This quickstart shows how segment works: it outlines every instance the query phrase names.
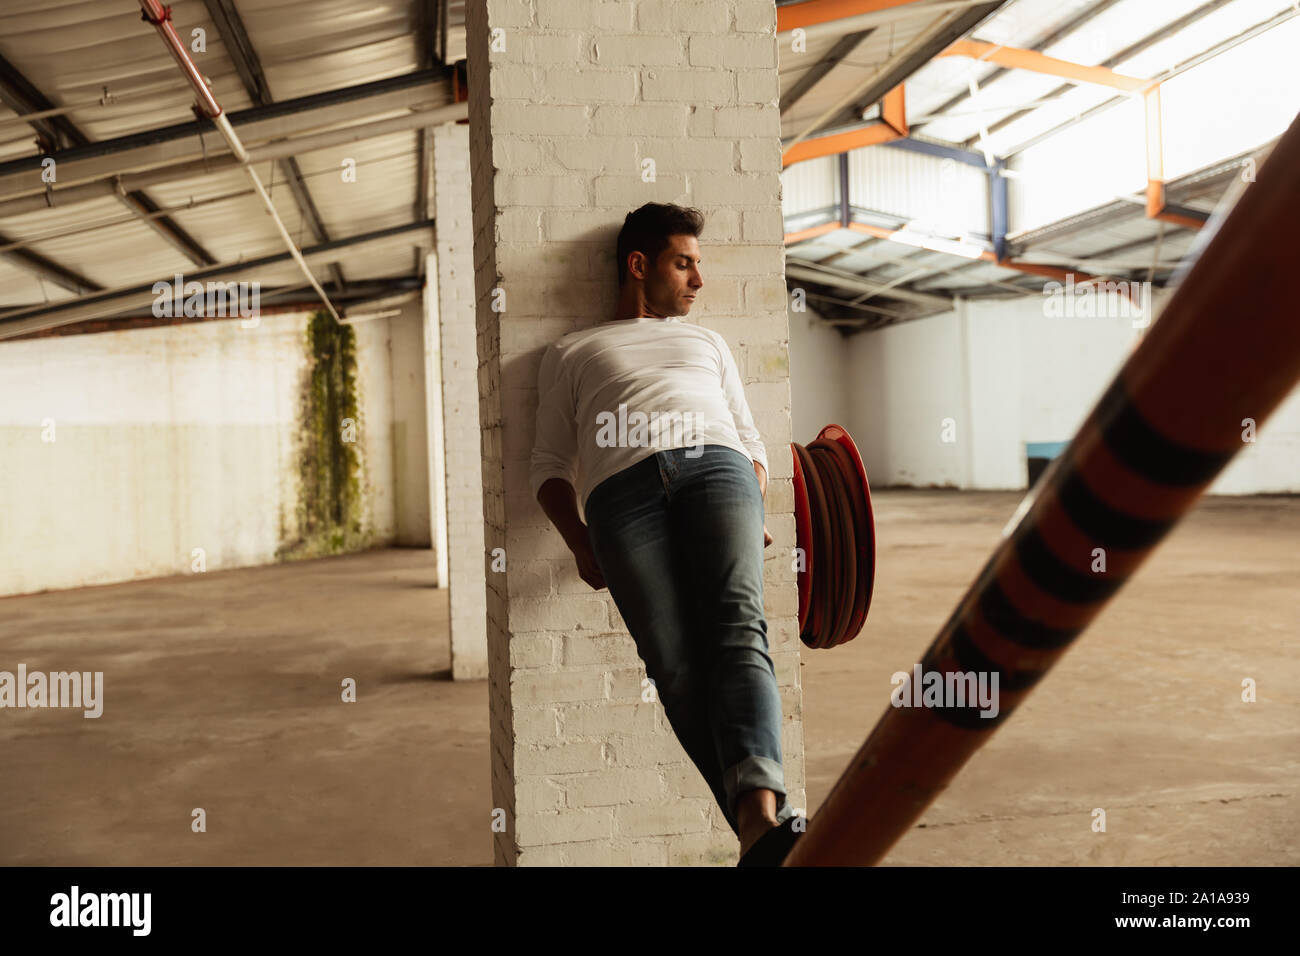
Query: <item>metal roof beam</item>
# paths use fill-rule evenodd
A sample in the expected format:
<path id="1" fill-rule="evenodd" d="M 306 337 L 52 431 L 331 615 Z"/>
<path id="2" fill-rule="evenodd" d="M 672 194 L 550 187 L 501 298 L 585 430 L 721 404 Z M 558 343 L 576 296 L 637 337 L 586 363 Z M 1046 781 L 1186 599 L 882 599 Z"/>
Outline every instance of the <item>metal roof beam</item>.
<path id="1" fill-rule="evenodd" d="M 154 282 L 103 290 L 69 303 L 59 303 L 33 309 L 11 310 L 0 314 L 0 339 L 89 319 L 109 317 L 145 307 L 155 301 Z M 430 219 L 387 228 L 302 249 L 303 258 L 311 265 L 324 264 L 334 259 L 341 248 L 354 252 L 383 250 L 403 245 L 431 246 L 431 232 L 436 223 Z M 292 253 L 282 252 L 244 261 L 224 263 L 187 274 L 185 280 L 205 283 L 210 280 L 235 281 L 257 281 L 258 270 L 293 262 Z M 163 276 L 159 281 L 172 282 L 174 276 Z M 424 242 L 420 241 L 422 232 L 427 232 Z"/>
<path id="2" fill-rule="evenodd" d="M 848 151 L 889 141 L 907 134 L 904 86 L 899 85 L 887 92 L 880 103 L 880 117 L 862 126 L 840 133 L 835 133 L 813 138 L 794 137 L 789 146 L 783 145 L 782 162 L 783 168 L 797 162 L 828 155 L 846 155 Z"/>
<path id="3" fill-rule="evenodd" d="M 38 113 L 56 109 L 55 105 L 35 87 L 4 57 L 0 55 L 0 100 L 22 118 L 22 114 Z M 79 146 L 87 144 L 89 140 L 72 122 L 61 114 L 37 119 L 27 119 L 28 124 L 38 133 L 42 153 L 49 153 L 67 146 Z"/>
<path id="4" fill-rule="evenodd" d="M 776 29 L 778 33 L 887 10 L 916 3 L 920 0 L 788 0 L 777 5 L 777 24 Z"/>
<path id="5" fill-rule="evenodd" d="M 1161 75 L 1158 79 L 1162 82 L 1193 68 L 1221 53 L 1269 30 L 1298 15 L 1300 7 L 1291 7 L 1237 35 L 1202 52 Z M 1091 117 L 1107 110 L 1124 101 L 1124 97 L 1118 96 L 1107 100 L 1060 124 L 1035 136 L 1007 151 L 1006 157 L 1010 158 L 1049 137 Z"/>
<path id="6" fill-rule="evenodd" d="M 851 95 L 851 104 L 843 110 L 827 112 L 799 135 L 801 139 L 822 129 L 848 125 L 861 125 L 861 115 L 882 100 L 887 93 L 897 87 L 956 40 L 966 35 L 990 18 L 1011 0 L 995 0 L 962 10 L 931 36 L 894 64 L 856 88 Z"/>
<path id="7" fill-rule="evenodd" d="M 855 48 L 873 32 L 875 28 L 853 32 L 841 37 L 831 49 L 802 75 L 799 80 L 781 95 L 779 105 L 780 115 L 785 116 L 790 109 L 803 97 L 828 73 L 837 65 L 853 53 Z"/>
<path id="8" fill-rule="evenodd" d="M 906 317 L 909 313 L 884 308 L 877 306 L 871 306 L 842 299 L 820 293 L 806 292 L 807 299 L 827 301 L 842 306 L 860 311 L 900 318 Z"/>
<path id="9" fill-rule="evenodd" d="M 1058 42 L 1121 0 L 1101 0 L 1060 26 L 1029 44 L 1029 49 L 1039 52 Z M 942 114 L 971 97 L 969 88 L 963 90 L 932 111 L 929 116 L 913 124 L 914 129 L 943 118 Z M 985 88 L 993 81 L 1011 72 L 1009 69 L 1000 67 L 984 78 L 979 85 L 981 89 Z"/>
<path id="10" fill-rule="evenodd" d="M 1045 249 L 1055 240 L 1067 238 L 1095 228 L 1136 218 L 1142 213 L 1145 199 L 1133 196 L 1118 199 L 1018 235 L 1012 244 L 1016 254 L 1032 249 Z M 1199 194 L 1207 190 L 1220 191 L 1225 183 L 1240 175 L 1242 162 L 1255 157 L 1266 150 L 1256 149 L 1247 151 L 1208 168 L 1209 174 L 1205 170 L 1195 171 L 1165 184 L 1166 192 L 1183 199 L 1188 193 Z M 1209 214 L 1177 203 L 1165 207 L 1192 218 L 1208 221 Z M 1105 251 L 1110 254 L 1130 246 L 1142 245 L 1152 242 L 1150 237 Z"/>
<path id="11" fill-rule="evenodd" d="M 414 30 L 419 58 L 420 68 L 442 67 L 445 61 L 440 46 L 446 0 L 415 0 L 414 8 Z"/>
<path id="12" fill-rule="evenodd" d="M 24 77 L 11 63 L 0 56 L 0 99 L 20 113 L 49 111 L 56 108 L 54 103 Z M 63 146 L 86 146 L 92 141 L 65 115 L 27 120 L 41 139 L 39 144 L 46 155 L 35 157 L 38 164 L 51 156 L 61 162 Z M 210 265 L 216 260 L 192 237 L 171 218 L 164 216 L 145 219 L 146 224 L 182 254 L 198 265 Z M 67 282 L 84 285 L 88 280 L 69 269 L 34 253 L 9 255 L 10 260 L 68 288 Z M 142 191 L 123 192 L 119 190 L 116 198 L 135 214 L 156 212 L 159 207 Z"/>
<path id="13" fill-rule="evenodd" d="M 29 120 L 29 124 L 44 140 L 40 145 L 48 156 L 36 156 L 36 165 L 51 155 L 61 164 L 64 144 L 76 147 L 86 147 L 92 141 L 67 116 L 52 116 L 39 120 Z M 0 56 L 0 99 L 22 105 L 18 112 L 37 113 L 54 109 L 56 105 L 34 86 L 7 60 Z M 167 216 L 156 216 L 143 222 L 195 265 L 212 265 L 216 259 L 174 220 Z M 116 198 L 128 209 L 135 214 L 157 212 L 157 204 L 145 194 L 137 190 L 124 193 L 118 189 Z M 49 265 L 74 276 L 74 272 L 44 260 Z M 15 261 L 22 261 L 22 256 L 9 256 Z M 57 134 L 50 140 L 47 129 Z"/>
<path id="14" fill-rule="evenodd" d="M 463 118 L 468 113 L 467 104 L 461 103 L 435 109 L 410 112 L 398 117 L 274 141 L 268 144 L 249 148 L 247 153 L 252 163 L 264 162 L 396 133 L 420 129 Z M 139 173 L 106 174 L 105 178 L 68 186 L 52 192 L 53 206 L 60 209 L 113 194 L 119 182 L 138 188 L 145 186 L 200 178 L 242 168 L 234 154 L 224 153 L 213 159 L 196 159 L 169 164 L 159 164 Z M 46 211 L 52 207 L 44 193 L 36 192 L 9 199 L 0 198 L 0 217 Z"/>
<path id="15" fill-rule="evenodd" d="M 204 0 L 205 5 L 224 43 L 250 99 L 258 106 L 264 107 L 273 103 L 273 97 L 252 41 L 232 0 Z M 329 242 L 331 238 L 322 221 L 317 207 L 303 179 L 301 170 L 295 158 L 289 157 L 278 162 L 281 172 L 302 218 L 318 243 Z M 339 262 L 331 262 L 329 267 L 335 282 L 340 288 L 347 287 Z"/>
<path id="16" fill-rule="evenodd" d="M 1099 66 L 1109 69 L 1159 43 L 1180 30 L 1226 5 L 1233 0 L 1211 0 L 1106 59 Z M 989 126 L 987 130 L 988 135 L 992 135 L 1019 119 L 1034 111 L 1035 107 L 1017 111 Z M 1056 99 L 1075 87 L 1067 82 L 1043 95 L 1040 99 Z M 979 141 L 979 136 L 968 138 L 962 145 L 968 147 Z M 1007 152 L 1007 157 L 1026 147 L 1021 146 L 1016 150 Z M 1107 103 L 1117 102 L 1123 97 L 1115 97 Z M 1050 131 L 1046 135 L 1065 127 L 1063 125 Z"/>
<path id="17" fill-rule="evenodd" d="M 447 105 L 450 101 L 450 87 L 440 71 L 428 70 L 227 113 L 228 118 L 246 144 L 302 134 L 310 130 L 369 119 L 380 113 Z M 184 159 L 200 159 L 206 154 L 198 138 L 205 135 L 209 144 L 221 143 L 214 124 L 207 119 L 188 121 L 60 151 L 59 182 L 84 182 L 120 172 L 160 165 Z M 0 196 L 21 195 L 40 188 L 41 157 L 35 156 L 0 163 Z"/>
<path id="18" fill-rule="evenodd" d="M 962 270 L 998 265 L 984 260 L 979 260 L 950 266 L 939 266 L 931 264 L 925 274 L 915 278 L 909 287 L 917 291 L 928 291 L 920 287 L 924 283 L 929 283 L 938 276 L 959 274 Z M 882 262 L 905 267 L 915 265 L 918 259 L 934 255 L 933 251 L 923 250 L 908 256 L 899 257 L 877 254 L 877 258 Z M 1025 289 L 1010 283 L 990 278 L 983 281 L 987 284 L 1005 287 L 1017 292 L 1024 293 Z M 869 242 L 884 241 L 870 237 L 863 243 L 859 243 L 842 253 L 845 256 Z M 827 257 L 817 262 L 823 265 L 827 264 L 834 257 Z M 836 253 L 834 258 L 839 258 L 841 253 Z"/>
<path id="19" fill-rule="evenodd" d="M 441 0 L 439 23 L 439 36 L 438 57 L 439 63 L 445 65 L 447 60 L 447 48 L 449 16 L 449 0 Z"/>
<path id="20" fill-rule="evenodd" d="M 212 317 L 175 317 L 165 320 L 154 317 L 151 306 L 120 313 L 111 317 L 112 326 L 104 327 L 101 320 L 73 322 L 27 334 L 10 336 L 11 341 L 42 337 L 86 334 L 140 327 L 142 320 L 146 327 L 183 322 L 213 321 Z M 338 290 L 331 281 L 324 283 L 332 301 L 349 308 L 387 297 L 418 292 L 423 286 L 423 281 L 414 275 L 378 280 L 364 280 L 351 283 L 346 291 Z M 263 317 L 268 312 L 284 313 L 293 310 L 316 311 L 321 303 L 309 284 L 260 288 L 259 309 Z M 37 308 L 38 303 L 24 308 Z"/>
<path id="21" fill-rule="evenodd" d="M 989 168 L 985 162 L 983 154 L 945 144 L 920 140 L 910 137 L 892 140 L 883 144 L 890 147 L 942 159 L 951 159 L 987 172 Z"/>
<path id="22" fill-rule="evenodd" d="M 160 214 L 161 207 L 143 191 L 136 190 L 128 192 L 120 192 L 118 198 L 137 218 L 167 242 L 197 265 L 209 266 L 216 263 L 216 259 L 200 244 L 165 213 Z"/>
<path id="23" fill-rule="evenodd" d="M 251 100 L 258 105 L 265 105 L 274 99 L 269 92 L 259 59 L 232 0 L 202 0 L 226 48 L 227 54 L 231 60 Z"/>
<path id="24" fill-rule="evenodd" d="M 1152 81 L 1117 73 L 1105 66 L 1089 66 L 1048 56 L 1035 51 L 967 39 L 955 42 L 940 54 L 941 57 L 954 56 L 968 57 L 979 61 L 995 63 L 1005 67 L 1065 78 L 1073 84 L 1093 84 L 1128 92 L 1140 91 Z"/>
<path id="25" fill-rule="evenodd" d="M 889 287 L 884 283 L 872 281 L 858 274 L 822 266 L 815 262 L 787 259 L 786 276 L 841 287 L 858 293 L 883 294 L 908 302 L 931 306 L 950 306 L 950 300 L 944 297 L 917 292 L 903 287 Z"/>
<path id="26" fill-rule="evenodd" d="M 7 260 L 17 267 L 35 275 L 71 292 L 78 294 L 103 290 L 102 286 L 64 266 L 27 249 L 14 249 L 0 253 Z M 0 244 L 6 244 L 12 241 L 0 233 Z"/>

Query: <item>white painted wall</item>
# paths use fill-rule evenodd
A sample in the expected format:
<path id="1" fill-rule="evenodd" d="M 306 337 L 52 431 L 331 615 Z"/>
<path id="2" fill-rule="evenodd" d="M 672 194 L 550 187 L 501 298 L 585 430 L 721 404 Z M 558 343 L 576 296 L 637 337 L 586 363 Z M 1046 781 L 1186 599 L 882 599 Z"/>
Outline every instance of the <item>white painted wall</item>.
<path id="1" fill-rule="evenodd" d="M 1 596 L 191 572 L 193 548 L 204 548 L 207 571 L 275 562 L 277 545 L 296 531 L 300 389 L 306 368 L 305 313 L 263 315 L 257 329 L 243 329 L 238 321 L 220 321 L 0 343 L 0 585 Z M 388 319 L 357 324 L 359 415 L 357 438 L 363 466 L 364 518 L 380 545 L 394 540 L 393 398 Z"/>
<path id="2" fill-rule="evenodd" d="M 852 372 L 848 394 L 848 429 L 859 449 L 872 486 L 897 484 L 922 486 L 967 487 L 967 465 L 961 444 L 941 442 L 944 418 L 953 418 L 961 436 L 968 422 L 957 316 L 951 313 L 906 323 L 882 331 L 857 335 L 848 340 L 847 355 Z"/>
<path id="3" fill-rule="evenodd" d="M 838 424 L 852 432 L 849 421 L 843 419 L 850 408 L 845 400 L 849 381 L 849 369 L 847 341 L 833 326 L 827 325 L 819 314 L 811 310 L 793 311 L 789 311 L 789 352 L 792 430 L 792 440 L 804 445 L 814 440 L 818 432 L 828 424 Z M 778 450 L 768 447 L 770 464 Z"/>
<path id="4" fill-rule="evenodd" d="M 361 468 L 361 493 L 370 527 L 378 541 L 393 543 L 396 532 L 395 476 L 392 445 L 393 435 L 393 398 L 390 323 L 387 318 L 355 322 L 357 378 L 357 401 L 360 418 L 357 435 Z"/>
<path id="5" fill-rule="evenodd" d="M 427 403 L 426 398 L 425 308 L 423 293 L 418 293 L 400 306 L 400 314 L 389 318 L 392 395 L 392 435 L 390 445 L 393 455 L 394 479 L 394 543 L 404 546 L 427 548 L 431 546 L 431 530 Z"/>
<path id="6" fill-rule="evenodd" d="M 425 381 L 426 419 L 429 425 L 427 446 L 427 468 L 430 503 L 430 535 L 435 555 L 435 581 L 437 587 L 445 588 L 449 585 L 448 528 L 445 444 L 438 276 L 439 262 L 436 251 L 431 251 L 426 258 L 426 282 L 423 292 L 423 337 Z"/>
<path id="7" fill-rule="evenodd" d="M 971 303 L 969 308 L 963 307 L 964 349 L 969 358 L 966 371 L 968 404 L 965 430 L 971 439 L 966 445 L 969 460 L 967 486 L 987 488 L 1027 488 L 1027 466 L 1023 455 L 1008 454 L 1007 450 L 1021 447 L 1027 433 L 1025 422 L 1034 416 L 1027 409 L 1033 402 L 1025 397 L 1023 370 L 1036 360 L 1036 339 L 1026 344 L 1019 321 L 1007 321 L 1001 309 Z"/>
<path id="8" fill-rule="evenodd" d="M 1212 494 L 1300 493 L 1300 389 L 1297 389 L 1278 407 L 1263 426 L 1257 429 L 1255 443 L 1245 445 L 1210 488 Z"/>
<path id="9" fill-rule="evenodd" d="M 853 337 L 844 350 L 848 359 L 846 425 L 859 447 L 872 485 L 937 486 L 976 489 L 1024 489 L 1027 484 L 1025 442 L 1069 441 L 1136 343 L 1139 335 L 1130 318 L 1047 318 L 1040 298 L 962 302 L 956 311 Z M 1257 431 L 1257 441 L 1245 448 L 1207 490 L 1212 494 L 1300 493 L 1300 392 L 1293 393 Z M 818 377 L 805 368 L 796 377 L 792 321 L 792 392 L 796 417 L 800 412 L 802 384 Z M 943 419 L 954 419 L 956 442 L 942 442 Z M 1157 290 L 1157 310 L 1164 296 Z"/>

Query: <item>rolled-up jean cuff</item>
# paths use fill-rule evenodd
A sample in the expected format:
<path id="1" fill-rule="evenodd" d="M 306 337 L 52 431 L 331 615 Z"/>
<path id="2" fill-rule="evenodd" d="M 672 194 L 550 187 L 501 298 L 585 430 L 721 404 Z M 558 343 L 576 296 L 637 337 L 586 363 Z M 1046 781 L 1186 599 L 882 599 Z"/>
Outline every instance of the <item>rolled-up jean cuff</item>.
<path id="1" fill-rule="evenodd" d="M 724 777 L 724 784 L 732 817 L 736 816 L 737 797 L 741 794 L 752 789 L 771 789 L 778 795 L 778 823 L 792 815 L 785 800 L 785 790 L 783 769 L 781 764 L 774 760 L 759 756 L 749 756 L 727 770 Z M 782 810 L 786 810 L 785 816 L 780 815 Z"/>

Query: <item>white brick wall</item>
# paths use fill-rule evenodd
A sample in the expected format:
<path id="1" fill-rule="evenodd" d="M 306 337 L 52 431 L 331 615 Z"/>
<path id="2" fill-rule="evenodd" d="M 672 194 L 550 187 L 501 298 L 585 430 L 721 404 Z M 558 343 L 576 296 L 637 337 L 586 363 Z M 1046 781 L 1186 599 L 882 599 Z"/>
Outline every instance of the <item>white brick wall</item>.
<path id="1" fill-rule="evenodd" d="M 527 475 L 534 428 L 536 373 L 542 347 L 569 329 L 586 327 L 610 314 L 617 294 L 614 241 L 625 214 L 650 200 L 694 205 L 705 214 L 702 306 L 688 320 L 718 330 L 732 347 L 771 460 L 766 521 L 776 541 L 764 558 L 769 642 L 783 701 L 785 770 L 791 804 L 806 809 L 793 548 L 789 380 L 773 0 L 719 0 L 707 4 L 649 0 L 488 0 L 467 6 L 475 276 L 485 549 L 507 548 L 506 574 L 487 573 L 487 616 L 494 806 L 507 809 L 508 832 L 494 834 L 495 860 L 502 865 L 658 865 L 735 864 L 736 842 L 707 786 L 676 740 L 657 701 L 641 701 L 644 667 L 607 591 L 594 592 L 578 578 L 572 556 L 528 492 Z M 497 287 L 506 291 L 505 312 L 492 310 Z M 643 160 L 654 159 L 655 181 L 643 181 Z"/>

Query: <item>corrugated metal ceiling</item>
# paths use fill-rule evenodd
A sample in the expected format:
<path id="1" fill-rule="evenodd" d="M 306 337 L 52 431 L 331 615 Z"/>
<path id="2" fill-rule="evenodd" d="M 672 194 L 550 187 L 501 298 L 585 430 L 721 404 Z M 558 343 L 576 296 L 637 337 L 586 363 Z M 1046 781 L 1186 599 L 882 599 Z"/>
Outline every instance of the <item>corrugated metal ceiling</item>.
<path id="1" fill-rule="evenodd" d="M 829 110 L 837 110 L 852 103 L 858 90 L 881 74 L 908 46 L 934 29 L 952 15 L 946 7 L 940 13 L 928 10 L 929 3 L 893 9 L 887 22 L 862 30 L 867 34 L 804 95 L 787 108 L 790 91 L 804 80 L 809 71 L 816 69 L 845 35 L 845 31 L 832 25 L 827 29 L 808 28 L 805 52 L 792 50 L 793 38 L 791 33 L 778 34 L 780 85 L 783 99 L 781 133 L 783 138 L 797 136 Z"/>
<path id="2" fill-rule="evenodd" d="M 1251 28 L 1284 15 L 1294 4 L 1275 0 L 1015 0 L 972 32 L 971 37 L 985 42 L 1028 49 L 1084 65 L 1106 64 L 1119 73 L 1145 78 L 1159 76 Z M 906 107 L 911 136 L 968 150 L 987 149 L 993 156 L 1005 156 L 1123 94 L 1109 88 L 1070 83 L 1060 78 L 1001 67 L 965 57 L 937 57 L 906 80 Z M 1196 232 L 1146 218 L 1140 206 L 1112 202 L 1103 215 L 1078 217 L 1081 224 L 1066 231 L 1038 230 L 1015 247 L 1022 261 L 1121 274 L 1144 273 L 1153 266 L 1164 276 L 1195 242 Z M 923 251 L 841 229 L 798 244 L 791 260 L 831 260 L 835 267 L 861 273 L 873 282 L 895 280 L 930 263 L 935 273 L 905 284 L 910 289 L 956 293 L 1006 294 L 1018 287 L 1030 290 L 1044 279 L 952 255 Z M 797 193 L 801 211 L 822 207 L 837 189 L 833 156 L 801 177 Z M 1206 188 L 1197 188 L 1195 174 L 1170 184 L 1169 200 L 1206 213 L 1215 209 L 1227 181 L 1218 174 Z M 851 175 L 850 192 L 859 222 L 885 212 L 906 221 L 928 206 L 919 196 L 907 204 L 862 201 L 863 187 Z M 935 162 L 925 157 L 872 146 L 849 154 L 891 154 L 894 161 L 920 166 Z M 807 214 L 791 228 L 805 229 L 818 224 Z M 828 50 L 834 45 L 824 37 L 817 49 Z M 1232 116 L 1220 116 L 1216 122 L 1232 123 Z M 972 79 L 976 86 L 976 99 L 970 96 Z M 889 302 L 887 293 L 872 302 Z"/>
<path id="3" fill-rule="evenodd" d="M 193 121 L 193 93 L 134 0 L 6 0 L 0 12 L 0 56 L 56 107 L 73 107 L 61 115 L 92 143 Z M 267 94 L 277 102 L 404 75 L 420 70 L 422 53 L 414 28 L 422 4 L 416 0 L 238 0 L 233 4 L 263 72 Z M 200 267 L 114 199 L 105 199 L 0 219 L 0 235 L 109 289 L 137 284 Z M 297 156 L 303 183 L 331 239 L 343 238 L 413 221 L 417 192 L 417 132 L 402 132 Z M 233 169 L 147 187 L 146 195 L 220 263 L 285 252 L 283 242 L 243 173 Z M 227 114 L 255 107 L 222 35 L 203 0 L 178 0 L 171 5 L 175 27 Z M 412 274 L 417 268 L 412 248 L 428 239 L 394 239 L 393 250 L 343 256 L 347 281 Z M 69 299 L 72 293 L 0 259 L 0 307 Z M 268 162 L 256 167 L 291 235 L 305 247 L 316 241 L 285 181 L 282 165 Z M 36 156 L 36 132 L 10 108 L 0 106 L 0 162 Z M 451 61 L 464 56 L 464 0 L 450 2 L 446 51 Z M 294 268 L 268 270 L 263 284 L 282 278 L 294 285 L 305 280 Z M 356 182 L 344 182 L 339 170 L 344 157 L 357 162 Z M 209 131 L 204 141 L 216 153 L 226 152 L 218 134 Z M 329 268 L 313 268 L 321 282 L 330 279 Z"/>
<path id="4" fill-rule="evenodd" d="M 91 143 L 192 120 L 192 94 L 133 0 L 7 0 L 0 12 L 0 55 L 58 107 Z M 246 28 L 271 96 L 277 101 L 408 74 L 420 67 L 422 52 L 414 31 L 422 5 L 414 0 L 210 0 L 231 4 Z M 807 87 L 797 102 L 785 103 L 781 135 L 796 136 L 848 103 L 961 13 L 960 4 L 923 0 L 883 13 L 868 25 L 825 24 L 808 30 L 806 52 L 790 51 L 788 34 L 779 35 L 781 94 Z M 0 234 L 104 287 L 120 287 L 195 268 L 193 262 L 113 199 L 0 218 Z M 343 238 L 411 221 L 418 187 L 418 133 L 404 132 L 298 156 L 299 166 L 325 231 Z M 1042 47 L 1044 53 L 1087 64 L 1102 63 L 1185 14 L 1208 7 L 1204 0 L 1014 0 L 974 31 L 975 38 L 1031 48 L 1094 9 L 1097 15 Z M 1029 101 L 1060 88 L 1060 80 L 950 56 L 927 63 L 907 80 L 907 115 L 925 138 L 963 144 Z M 280 253 L 283 245 L 241 173 L 235 170 L 148 187 L 148 196 L 220 263 Z M 1147 78 L 1290 5 L 1282 0 L 1224 0 L 1203 16 L 1114 67 Z M 176 0 L 172 16 L 183 39 L 204 30 L 206 49 L 194 55 L 227 113 L 255 105 L 204 0 Z M 888 280 L 929 263 L 960 268 L 935 284 L 969 288 L 983 276 L 1015 280 L 1017 273 L 951 256 L 873 242 L 836 262 Z M 998 155 L 1114 95 L 1105 89 L 1077 87 L 989 135 L 989 144 Z M 413 239 L 396 240 L 390 249 L 345 257 L 348 281 L 407 274 L 414 268 Z M 0 306 L 72 298 L 72 293 L 0 259 Z M 1125 242 L 1128 229 L 1158 229 L 1139 217 L 1052 242 L 1047 248 L 1065 257 L 1087 256 Z M 259 167 L 291 234 L 310 245 L 311 230 L 289 193 L 279 167 Z M 34 132 L 0 105 L 0 162 L 34 155 Z M 819 182 L 834 174 L 834 164 L 818 161 L 819 174 L 794 177 L 801 185 L 786 192 L 799 213 L 819 209 Z M 446 49 L 448 63 L 464 57 L 464 0 L 451 0 Z M 807 83 L 849 31 L 870 31 L 814 84 Z M 834 251 L 863 242 L 862 234 L 845 234 L 799 248 L 809 258 L 825 245 Z M 1169 228 L 1162 241 L 1162 260 L 1187 244 L 1189 237 Z M 338 168 L 343 157 L 357 161 L 357 182 L 343 183 Z M 968 229 L 987 220 L 968 209 L 960 218 Z M 302 277 L 279 267 L 267 273 L 297 284 Z M 1212 209 L 1217 191 L 1187 201 Z M 964 96 L 973 77 L 981 91 L 975 104 Z M 328 268 L 314 270 L 325 281 Z"/>

